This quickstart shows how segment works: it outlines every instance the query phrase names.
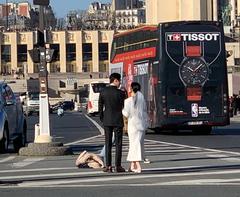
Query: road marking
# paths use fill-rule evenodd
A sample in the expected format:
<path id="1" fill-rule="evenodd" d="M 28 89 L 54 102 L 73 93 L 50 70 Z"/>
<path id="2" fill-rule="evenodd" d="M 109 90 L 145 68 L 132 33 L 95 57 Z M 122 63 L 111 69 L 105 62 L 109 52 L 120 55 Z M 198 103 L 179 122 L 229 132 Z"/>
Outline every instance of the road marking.
<path id="1" fill-rule="evenodd" d="M 193 180 L 189 180 L 173 181 L 161 183 L 158 184 L 161 185 L 175 185 L 173 186 L 180 185 L 208 185 L 215 184 L 217 185 L 223 183 L 228 183 L 228 184 L 232 182 L 239 182 L 240 180 L 240 179 L 197 179 Z M 240 183 L 234 183 L 239 185 Z"/>
<path id="2" fill-rule="evenodd" d="M 148 153 L 181 153 L 196 152 L 200 152 L 201 154 L 201 150 L 191 150 L 193 149 L 188 150 L 184 149 L 178 150 L 172 150 L 174 149 L 170 150 L 150 150 L 149 152 L 147 148 L 144 149 L 146 149 L 145 152 Z"/>
<path id="3" fill-rule="evenodd" d="M 58 173 L 46 174 L 42 174 L 26 175 L 9 176 L 2 176 L 1 175 L 0 180 L 13 180 L 18 179 L 22 180 L 28 178 L 41 178 L 52 177 L 56 176 L 54 177 L 60 177 L 58 176 L 63 177 L 73 176 L 86 175 L 90 175 L 95 174 L 93 175 L 102 174 L 105 172 L 99 171 L 89 172 L 89 171 L 87 172 L 78 172 L 62 173 Z"/>
<path id="4" fill-rule="evenodd" d="M 88 177 L 84 178 L 80 178 L 72 180 L 65 180 L 67 179 L 61 180 L 37 181 L 35 180 L 33 181 L 28 181 L 18 184 L 18 186 L 23 187 L 28 187 L 37 186 L 39 187 L 53 185 L 67 184 L 80 183 L 84 183 L 105 182 L 119 181 L 137 179 L 141 179 L 152 178 L 150 179 L 156 178 L 160 178 L 179 177 L 200 176 L 211 175 L 216 175 L 233 174 L 240 173 L 240 170 L 226 170 L 224 171 L 220 170 L 222 171 L 206 172 L 201 172 L 175 173 L 154 174 L 144 174 L 134 175 L 114 176 L 107 176 L 95 178 L 90 178 Z"/>
<path id="5" fill-rule="evenodd" d="M 15 156 L 10 156 L 6 158 L 0 160 L 0 163 L 2 163 L 12 160 L 16 158 Z"/>
<path id="6" fill-rule="evenodd" d="M 77 144 L 79 143 L 88 141 L 96 138 L 102 135 L 99 135 L 91 137 L 76 141 L 64 144 L 65 145 L 67 146 Z M 96 141 L 95 142 L 96 144 Z"/>
<path id="7" fill-rule="evenodd" d="M 37 162 L 46 159 L 44 158 L 40 157 L 42 158 L 29 158 L 25 159 L 22 161 L 11 164 L 11 166 L 15 168 L 19 168 L 27 166 Z"/>
<path id="8" fill-rule="evenodd" d="M 224 158 L 229 156 L 222 154 L 209 154 L 205 156 L 208 156 L 206 157 L 217 158 Z"/>
<path id="9" fill-rule="evenodd" d="M 22 169 L 6 170 L 0 170 L 0 173 L 7 173 L 22 172 L 33 172 L 42 171 L 40 172 L 45 171 L 51 171 L 66 170 L 71 170 L 75 169 L 76 171 L 77 167 L 64 167 L 62 168 L 44 168 L 28 169 Z"/>
<path id="10" fill-rule="evenodd" d="M 214 149 L 200 147 L 187 145 L 179 144 L 175 143 L 171 143 L 162 141 L 150 140 L 144 139 L 147 141 L 151 142 L 160 143 L 173 146 L 177 146 L 181 147 L 194 149 L 201 150 L 209 152 L 222 153 L 231 154 L 240 156 L 240 153 L 238 152 L 226 151 Z"/>
<path id="11" fill-rule="evenodd" d="M 209 152 L 221 153 L 237 155 L 240 156 L 240 153 L 236 152 L 228 151 L 219 150 L 215 149 L 206 148 L 194 146 L 179 144 L 175 143 L 171 143 L 162 141 L 150 140 L 145 139 L 146 144 L 147 143 L 150 142 L 154 142 L 156 144 L 166 145 L 170 146 L 174 146 L 186 148 L 195 149 L 204 151 Z M 104 130 L 97 122 L 86 115 L 84 113 L 84 116 L 92 122 L 98 129 L 101 134 L 102 137 L 104 133 Z M 80 142 L 83 142 L 83 140 L 78 140 L 80 141 L 77 141 L 66 144 L 64 145 L 71 145 L 76 144 Z M 94 137 L 90 139 L 94 139 L 96 137 Z"/>
<path id="12" fill-rule="evenodd" d="M 83 115 L 94 124 L 97 128 L 101 134 L 102 135 L 104 135 L 104 129 L 100 126 L 102 125 L 100 125 L 94 120 L 89 117 L 85 114 Z"/>
<path id="13" fill-rule="evenodd" d="M 226 161 L 231 162 L 240 162 L 240 158 L 236 158 L 232 157 L 233 158 L 229 157 L 231 158 L 222 158 L 220 159 Z"/>

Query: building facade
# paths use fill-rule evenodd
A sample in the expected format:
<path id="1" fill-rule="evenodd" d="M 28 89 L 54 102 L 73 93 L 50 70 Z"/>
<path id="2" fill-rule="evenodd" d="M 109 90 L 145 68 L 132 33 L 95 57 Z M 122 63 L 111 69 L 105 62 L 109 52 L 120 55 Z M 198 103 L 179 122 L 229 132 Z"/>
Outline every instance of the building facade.
<path id="1" fill-rule="evenodd" d="M 226 26 L 234 26 L 239 25 L 240 7 L 240 0 L 173 0 L 169 1 L 159 0 L 146 0 L 146 22 L 149 24 L 157 24 L 161 22 L 175 21 L 186 20 L 223 20 Z"/>
<path id="2" fill-rule="evenodd" d="M 147 24 L 157 24 L 161 22 L 177 21 L 186 20 L 217 20 L 218 15 L 217 4 L 217 0 L 173 0 L 169 1 L 159 0 L 146 0 L 146 20 Z"/>
<path id="3" fill-rule="evenodd" d="M 113 0 L 112 3 L 112 9 L 115 10 L 119 10 L 132 9 L 139 8 L 143 7 L 143 1 L 139 0 Z"/>
<path id="4" fill-rule="evenodd" d="M 135 9 L 117 10 L 115 12 L 116 28 L 119 29 L 126 29 L 139 26 L 146 23 L 145 8 L 133 8 Z"/>
<path id="5" fill-rule="evenodd" d="M 114 32 L 106 30 L 100 30 L 96 31 L 51 31 L 49 37 L 49 47 L 55 50 L 54 53 L 53 61 L 47 65 L 49 73 L 70 73 L 93 72 L 108 72 L 110 56 L 110 50 Z M 15 73 L 38 73 L 38 64 L 33 63 L 28 51 L 34 48 L 34 32 L 2 32 L 0 35 L 0 48 L 1 52 L 0 59 L 0 73 L 4 75 Z"/>

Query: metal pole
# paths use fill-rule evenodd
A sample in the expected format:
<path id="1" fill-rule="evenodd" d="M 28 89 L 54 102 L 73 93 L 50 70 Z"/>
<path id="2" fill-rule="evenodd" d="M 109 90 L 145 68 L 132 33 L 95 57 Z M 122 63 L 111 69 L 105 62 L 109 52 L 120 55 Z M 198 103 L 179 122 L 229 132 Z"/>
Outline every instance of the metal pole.
<path id="1" fill-rule="evenodd" d="M 40 93 L 40 97 L 39 116 L 39 127 L 40 131 L 39 133 L 40 135 L 36 138 L 35 142 L 38 143 L 48 143 L 52 142 L 52 138 L 50 134 L 49 114 L 49 107 L 48 88 L 48 75 L 46 57 L 46 46 L 42 47 L 43 46 L 39 47 L 40 55 L 39 79 Z M 44 15 L 43 10 L 44 12 L 44 7 L 40 4 L 39 11 L 39 27 L 40 31 L 44 32 L 45 25 L 44 24 Z"/>
<path id="2" fill-rule="evenodd" d="M 6 0 L 6 4 L 5 8 L 6 14 L 6 29 L 8 29 L 8 13 L 9 15 L 8 10 L 8 0 Z"/>
<path id="3" fill-rule="evenodd" d="M 41 4 L 39 7 L 39 28 L 42 32 L 43 31 L 45 27 L 44 22 L 44 8 Z"/>

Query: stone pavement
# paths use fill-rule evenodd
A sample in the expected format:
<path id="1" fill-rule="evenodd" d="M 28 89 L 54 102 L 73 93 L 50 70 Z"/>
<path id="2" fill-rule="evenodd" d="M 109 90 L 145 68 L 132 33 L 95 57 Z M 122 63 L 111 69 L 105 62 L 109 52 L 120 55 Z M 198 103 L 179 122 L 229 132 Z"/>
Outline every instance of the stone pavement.
<path id="1" fill-rule="evenodd" d="M 230 119 L 231 122 L 240 122 L 240 114 L 237 115 L 232 117 Z"/>

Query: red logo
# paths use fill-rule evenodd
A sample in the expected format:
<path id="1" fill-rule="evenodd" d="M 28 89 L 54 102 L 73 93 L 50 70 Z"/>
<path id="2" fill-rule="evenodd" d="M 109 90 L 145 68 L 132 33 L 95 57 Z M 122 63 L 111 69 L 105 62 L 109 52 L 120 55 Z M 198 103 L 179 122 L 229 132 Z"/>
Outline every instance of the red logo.
<path id="1" fill-rule="evenodd" d="M 181 34 L 173 34 L 172 36 L 172 40 L 175 41 L 181 41 Z"/>

